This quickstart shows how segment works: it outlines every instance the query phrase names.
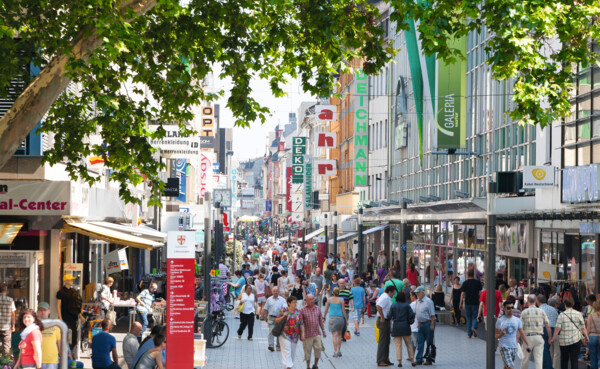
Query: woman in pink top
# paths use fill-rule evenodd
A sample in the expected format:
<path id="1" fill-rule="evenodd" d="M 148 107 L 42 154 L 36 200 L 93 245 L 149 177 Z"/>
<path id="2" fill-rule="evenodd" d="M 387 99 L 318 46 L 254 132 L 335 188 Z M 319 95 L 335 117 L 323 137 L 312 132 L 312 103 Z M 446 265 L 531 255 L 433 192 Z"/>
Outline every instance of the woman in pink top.
<path id="1" fill-rule="evenodd" d="M 42 348 L 41 350 L 43 324 L 33 309 L 27 309 L 22 311 L 18 319 L 26 328 L 20 333 L 21 337 L 21 342 L 19 343 L 20 355 L 15 365 L 15 368 L 28 367 L 41 369 L 42 363 Z"/>

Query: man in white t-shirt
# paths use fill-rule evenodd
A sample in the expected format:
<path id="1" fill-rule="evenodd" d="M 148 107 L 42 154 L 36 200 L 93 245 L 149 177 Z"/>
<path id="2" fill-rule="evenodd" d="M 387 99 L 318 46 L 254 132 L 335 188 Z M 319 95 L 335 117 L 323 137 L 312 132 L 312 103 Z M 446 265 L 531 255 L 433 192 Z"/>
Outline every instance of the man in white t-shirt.
<path id="1" fill-rule="evenodd" d="M 504 315 L 497 320 L 495 334 L 496 339 L 499 339 L 499 345 L 500 353 L 504 363 L 504 367 L 508 369 L 515 369 L 515 364 L 514 362 L 517 356 L 519 335 L 525 344 L 524 348 L 529 348 L 529 344 L 520 319 L 513 316 L 514 302 L 507 300 L 503 304 Z"/>

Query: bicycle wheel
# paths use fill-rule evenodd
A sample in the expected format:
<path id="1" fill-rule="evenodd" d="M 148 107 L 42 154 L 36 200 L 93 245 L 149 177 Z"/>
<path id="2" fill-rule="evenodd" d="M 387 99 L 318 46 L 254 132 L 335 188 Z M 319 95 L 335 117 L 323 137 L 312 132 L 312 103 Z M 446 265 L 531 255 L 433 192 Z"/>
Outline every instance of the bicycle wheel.
<path id="1" fill-rule="evenodd" d="M 227 303 L 223 305 L 224 307 L 227 311 L 232 311 L 234 307 L 234 304 L 232 303 Z"/>
<path id="2" fill-rule="evenodd" d="M 225 321 L 219 320 L 214 323 L 212 330 L 212 335 L 211 340 L 212 348 L 216 348 L 220 347 L 227 341 L 229 333 L 229 326 Z"/>

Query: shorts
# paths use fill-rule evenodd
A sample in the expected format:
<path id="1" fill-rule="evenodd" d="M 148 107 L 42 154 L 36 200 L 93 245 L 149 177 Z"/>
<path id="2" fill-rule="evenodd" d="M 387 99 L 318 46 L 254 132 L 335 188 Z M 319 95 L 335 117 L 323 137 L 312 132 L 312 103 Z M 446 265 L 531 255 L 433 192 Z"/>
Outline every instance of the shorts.
<path id="1" fill-rule="evenodd" d="M 355 310 L 352 315 L 353 315 L 353 317 L 354 321 L 358 321 L 360 322 L 363 315 L 364 315 L 363 310 L 362 308 L 356 309 L 355 307 Z"/>
<path id="2" fill-rule="evenodd" d="M 339 316 L 330 316 L 329 322 L 328 323 L 328 327 L 330 332 L 340 332 L 344 329 L 345 322 L 344 318 Z"/>
<path id="3" fill-rule="evenodd" d="M 261 297 L 257 297 L 257 302 L 259 303 L 263 303 L 267 301 L 265 300 L 267 300 L 265 296 L 259 296 Z"/>
<path id="4" fill-rule="evenodd" d="M 515 360 L 517 357 L 517 348 L 515 347 L 500 347 L 500 353 L 504 363 L 505 367 L 515 367 Z"/>

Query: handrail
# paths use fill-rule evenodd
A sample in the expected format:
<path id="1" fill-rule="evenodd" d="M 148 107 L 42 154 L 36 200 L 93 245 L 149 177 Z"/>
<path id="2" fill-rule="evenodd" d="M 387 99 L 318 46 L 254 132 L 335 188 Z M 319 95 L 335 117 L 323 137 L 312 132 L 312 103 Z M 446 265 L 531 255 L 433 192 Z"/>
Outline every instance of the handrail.
<path id="1" fill-rule="evenodd" d="M 68 369 L 68 328 L 66 324 L 62 320 L 56 319 L 41 319 L 45 329 L 48 328 L 57 326 L 61 331 L 61 341 L 60 364 L 59 369 Z"/>

